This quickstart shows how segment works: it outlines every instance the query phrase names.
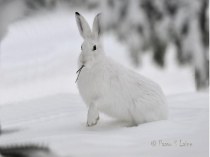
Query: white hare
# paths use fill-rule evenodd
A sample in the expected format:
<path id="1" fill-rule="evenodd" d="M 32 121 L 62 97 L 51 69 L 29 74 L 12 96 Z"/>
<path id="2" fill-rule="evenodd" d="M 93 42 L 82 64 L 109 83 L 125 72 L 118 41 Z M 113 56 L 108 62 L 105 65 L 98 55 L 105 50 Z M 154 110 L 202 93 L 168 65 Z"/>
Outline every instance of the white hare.
<path id="1" fill-rule="evenodd" d="M 101 33 L 100 19 L 101 15 L 99 13 L 94 19 L 92 31 L 83 16 L 76 12 L 75 15 L 80 34 L 84 38 L 84 42 L 82 43 L 81 50 L 82 51 L 79 58 L 79 66 L 77 82 L 78 88 L 81 96 L 88 107 L 87 126 L 91 126 L 96 125 L 99 119 L 99 111 L 100 111 L 110 116 L 122 121 L 126 121 L 132 125 L 137 125 L 142 123 L 166 119 L 167 117 L 167 107 L 164 94 L 161 89 L 157 84 L 150 80 L 122 66 L 106 56 L 105 55 L 99 40 Z"/>

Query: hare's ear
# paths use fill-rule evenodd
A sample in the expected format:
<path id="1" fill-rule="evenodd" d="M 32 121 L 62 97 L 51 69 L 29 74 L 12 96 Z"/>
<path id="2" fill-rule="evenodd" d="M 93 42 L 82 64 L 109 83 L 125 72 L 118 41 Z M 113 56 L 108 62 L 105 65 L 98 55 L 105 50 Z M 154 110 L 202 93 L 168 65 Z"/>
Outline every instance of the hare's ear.
<path id="1" fill-rule="evenodd" d="M 91 30 L 89 26 L 84 17 L 77 12 L 75 12 L 75 15 L 78 28 L 80 33 L 83 38 L 87 38 L 91 37 Z"/>
<path id="2" fill-rule="evenodd" d="M 99 38 L 100 37 L 102 32 L 101 27 L 101 18 L 102 14 L 100 12 L 99 15 L 98 13 L 94 19 L 93 25 L 92 32 L 95 38 Z"/>

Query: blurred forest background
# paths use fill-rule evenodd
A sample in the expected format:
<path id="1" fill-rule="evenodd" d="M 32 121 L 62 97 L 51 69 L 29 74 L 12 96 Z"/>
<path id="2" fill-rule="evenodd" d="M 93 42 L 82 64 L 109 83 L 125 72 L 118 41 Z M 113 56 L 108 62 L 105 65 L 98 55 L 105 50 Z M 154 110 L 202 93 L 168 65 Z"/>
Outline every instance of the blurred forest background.
<path id="1" fill-rule="evenodd" d="M 70 9 L 73 8 L 82 8 L 89 10 L 99 9 L 103 11 L 103 16 L 104 32 L 112 31 L 121 42 L 128 47 L 130 59 L 131 59 L 134 66 L 141 66 L 141 56 L 148 50 L 152 50 L 154 62 L 160 67 L 164 69 L 167 50 L 167 47 L 172 44 L 176 47 L 176 52 L 177 64 L 183 65 L 186 64 L 190 65 L 194 70 L 194 75 L 197 89 L 208 88 L 209 80 L 209 0 L 106 0 L 102 1 L 98 0 L 0 0 L 0 39 L 1 41 L 6 34 L 8 26 L 13 22 L 32 15 L 42 10 L 52 10 L 59 6 L 64 5 Z"/>

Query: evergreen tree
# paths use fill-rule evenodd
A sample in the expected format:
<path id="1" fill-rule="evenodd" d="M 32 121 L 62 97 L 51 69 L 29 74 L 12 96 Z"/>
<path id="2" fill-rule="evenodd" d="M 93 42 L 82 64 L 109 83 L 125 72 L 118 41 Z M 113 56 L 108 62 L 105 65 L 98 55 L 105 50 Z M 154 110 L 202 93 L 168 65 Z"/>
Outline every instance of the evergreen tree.
<path id="1" fill-rule="evenodd" d="M 209 74 L 208 75 L 209 67 L 208 69 L 209 59 L 208 55 L 209 45 L 209 1 L 207 0 L 135 0 L 107 0 L 103 2 L 104 14 L 104 22 L 106 30 L 112 30 L 122 42 L 126 44 L 130 50 L 130 56 L 136 66 L 140 65 L 141 53 L 148 49 L 151 49 L 153 53 L 153 59 L 160 67 L 164 67 L 166 50 L 169 44 L 173 43 L 176 47 L 177 51 L 177 60 L 179 64 L 190 64 L 194 69 L 194 71 L 197 89 L 203 88 L 208 86 Z"/>

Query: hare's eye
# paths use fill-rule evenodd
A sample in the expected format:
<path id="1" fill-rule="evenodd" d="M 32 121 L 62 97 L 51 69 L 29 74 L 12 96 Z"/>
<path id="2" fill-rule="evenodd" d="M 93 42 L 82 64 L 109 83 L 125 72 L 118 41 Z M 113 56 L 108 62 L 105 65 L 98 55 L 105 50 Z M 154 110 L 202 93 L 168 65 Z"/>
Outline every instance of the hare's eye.
<path id="1" fill-rule="evenodd" d="M 97 50 L 96 49 L 96 45 L 93 46 L 93 51 Z"/>

